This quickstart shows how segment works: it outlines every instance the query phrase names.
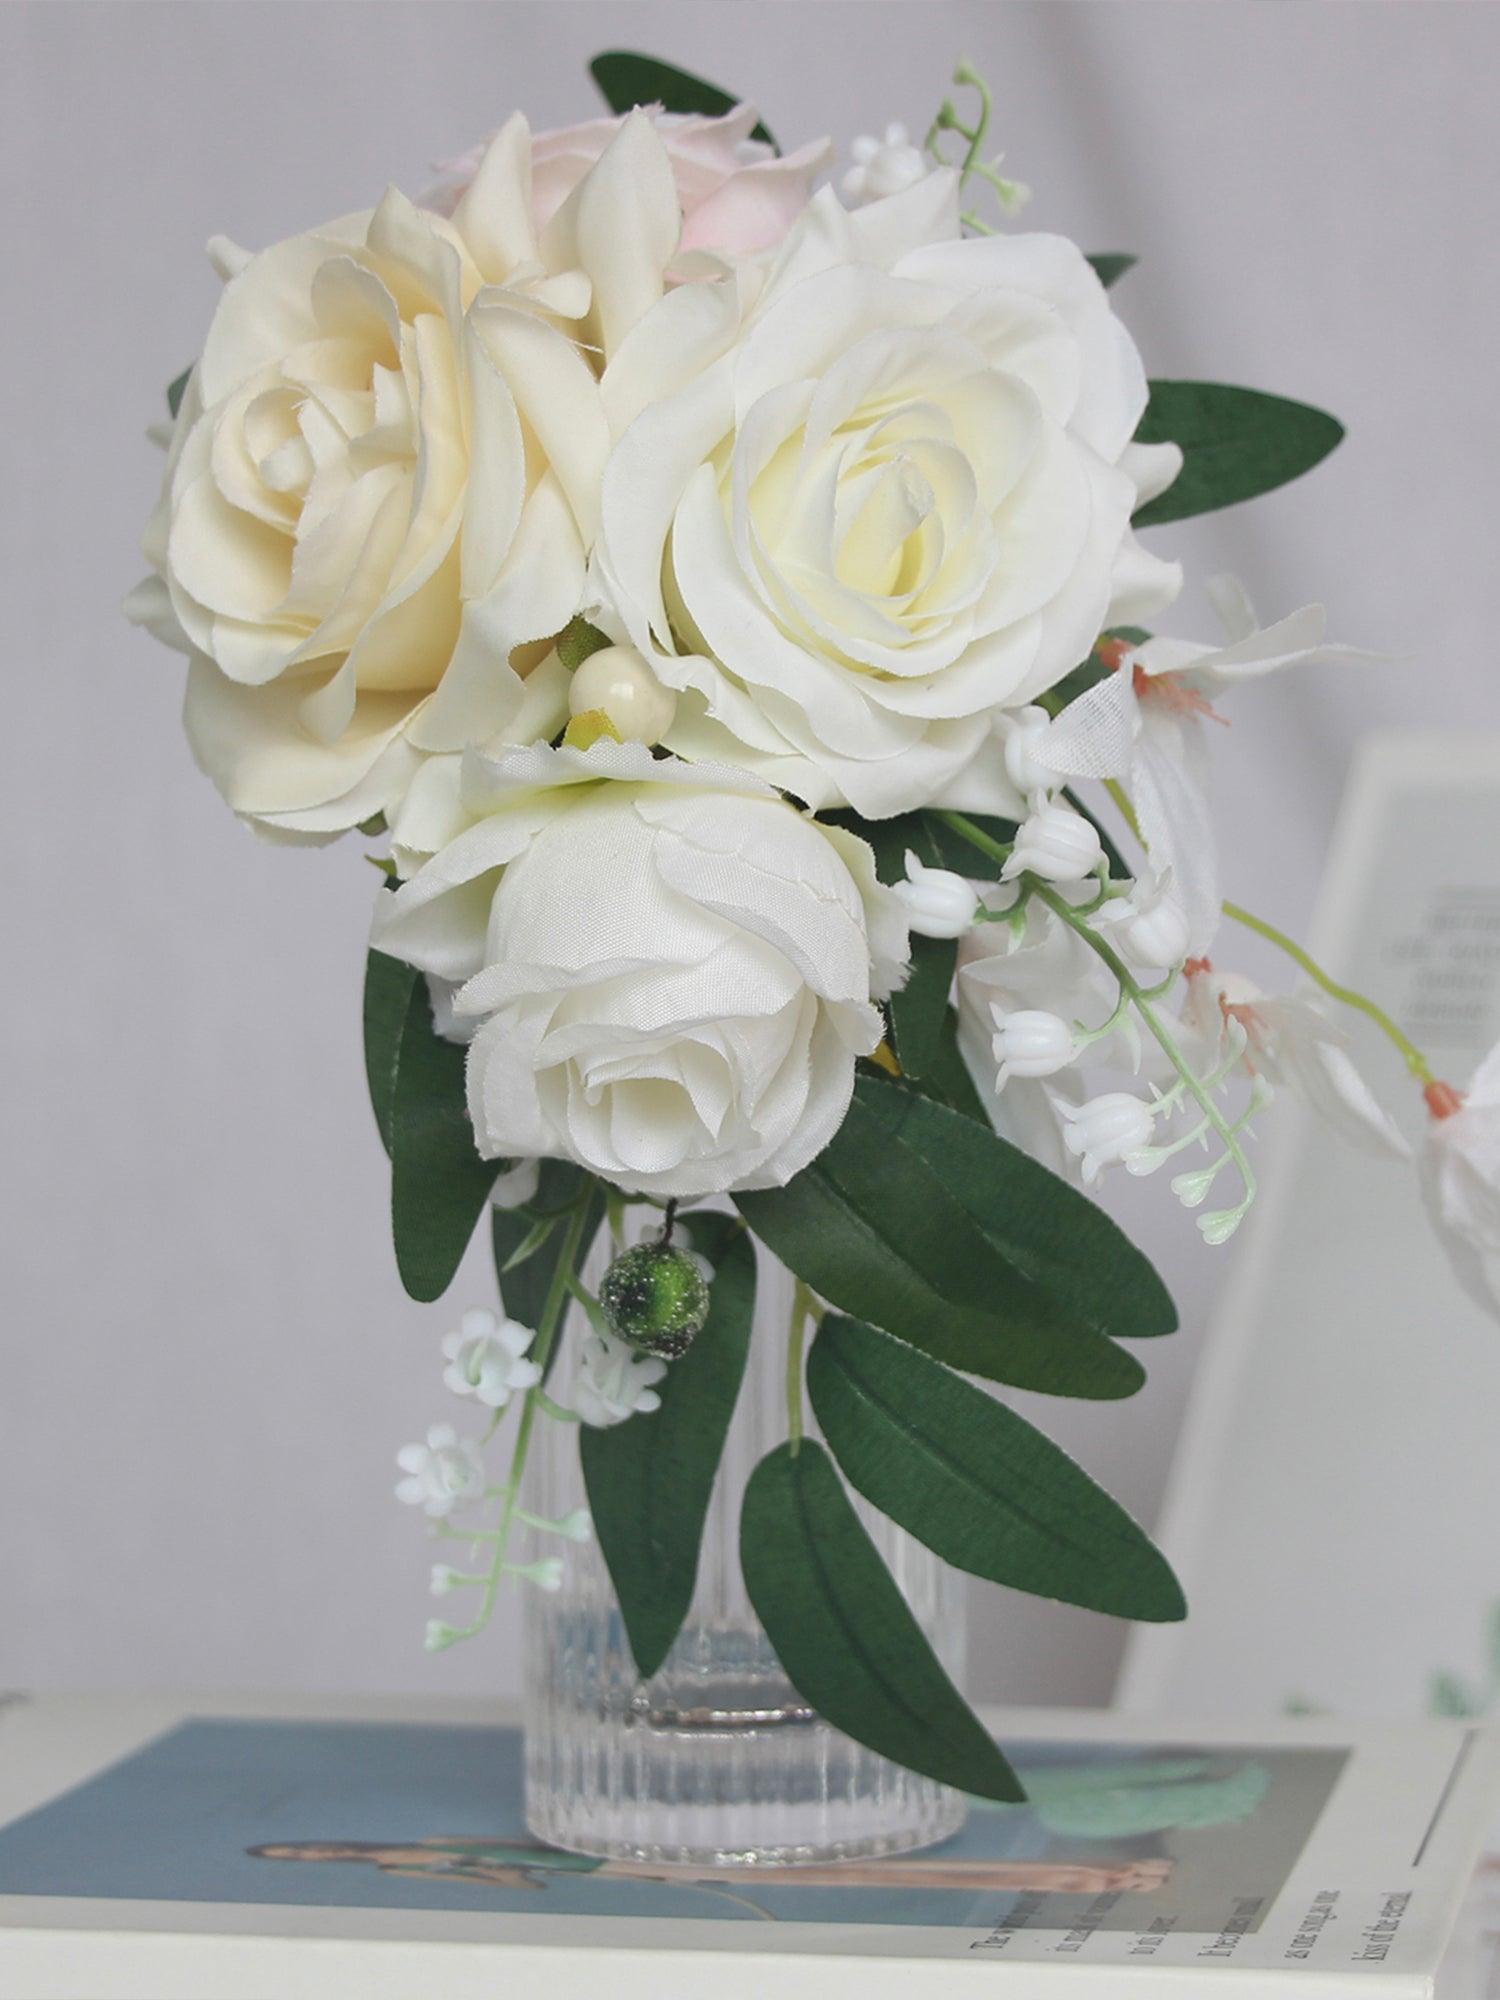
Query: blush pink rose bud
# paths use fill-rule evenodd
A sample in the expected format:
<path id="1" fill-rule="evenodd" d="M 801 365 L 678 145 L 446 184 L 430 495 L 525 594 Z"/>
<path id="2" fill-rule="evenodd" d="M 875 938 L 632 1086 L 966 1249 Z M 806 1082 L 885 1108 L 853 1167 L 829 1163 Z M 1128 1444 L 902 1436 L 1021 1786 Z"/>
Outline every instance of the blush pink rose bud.
<path id="1" fill-rule="evenodd" d="M 744 256 L 776 247 L 807 204 L 814 178 L 832 156 L 831 142 L 821 139 L 779 158 L 771 146 L 750 136 L 759 116 L 752 105 L 740 105 L 719 117 L 672 114 L 653 108 L 650 114 L 670 160 L 684 217 L 679 254 L 694 250 Z M 588 171 L 599 160 L 624 121 L 614 116 L 535 134 L 532 141 L 533 213 L 538 231 L 544 229 Z M 461 156 L 437 164 L 443 180 L 423 196 L 423 206 L 450 215 L 482 159 L 487 140 Z"/>

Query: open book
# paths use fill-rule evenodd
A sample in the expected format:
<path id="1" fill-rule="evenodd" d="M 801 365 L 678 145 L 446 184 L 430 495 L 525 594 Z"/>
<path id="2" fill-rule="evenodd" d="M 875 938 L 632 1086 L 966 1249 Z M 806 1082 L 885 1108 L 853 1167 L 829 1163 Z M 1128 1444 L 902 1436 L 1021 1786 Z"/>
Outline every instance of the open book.
<path id="1" fill-rule="evenodd" d="M 1073 1712 L 998 1714 L 991 1720 L 1029 1789 L 1025 1807 L 976 1804 L 957 1838 L 911 1857 L 778 1870 L 682 1871 L 568 1855 L 536 1843 L 525 1829 L 520 1732 L 484 1711 L 413 1704 L 204 1703 L 58 1696 L 0 1710 L 0 1990 L 11 2000 L 87 1992 L 93 2000 L 265 2000 L 265 1996 L 472 1996 L 545 1991 L 550 2000 L 676 2000 L 759 2000 L 762 1995 L 919 1999 L 972 1991 L 1197 1995 L 1221 1979 L 1226 1994 L 1412 1996 L 1428 1994 L 1500 1790 L 1500 1737 L 1460 1722 L 1349 1728 L 1316 1718 L 1208 1729 Z"/>

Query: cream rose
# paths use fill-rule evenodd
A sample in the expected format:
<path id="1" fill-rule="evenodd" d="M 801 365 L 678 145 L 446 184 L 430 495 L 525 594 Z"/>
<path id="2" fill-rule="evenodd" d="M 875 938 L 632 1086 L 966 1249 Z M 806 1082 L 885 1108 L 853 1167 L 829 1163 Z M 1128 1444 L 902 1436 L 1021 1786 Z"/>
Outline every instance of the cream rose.
<path id="1" fill-rule="evenodd" d="M 380 897 L 372 942 L 456 988 L 454 1018 L 472 1024 L 467 1091 L 478 1147 L 486 1157 L 548 1156 L 570 1159 L 623 1187 L 664 1197 L 784 1184 L 830 1140 L 848 1109 L 856 1056 L 873 1050 L 883 1031 L 875 1001 L 900 980 L 908 943 L 899 904 L 876 880 L 870 848 L 846 832 L 817 824 L 746 773 L 655 760 L 643 746 L 602 743 L 587 753 L 538 747 L 429 766 L 398 832 L 404 865 L 443 842 L 395 894 Z"/>
<path id="2" fill-rule="evenodd" d="M 760 253 L 778 244 L 809 199 L 813 177 L 831 159 L 831 142 L 818 140 L 780 158 L 771 146 L 751 136 L 759 116 L 752 106 L 740 105 L 718 117 L 648 112 L 670 163 L 683 222 L 679 253 L 698 250 L 726 256 Z M 602 118 L 535 134 L 532 144 L 532 201 L 535 227 L 543 232 L 621 129 L 623 118 Z M 484 146 L 438 165 L 444 180 L 423 198 L 440 212 L 449 215 L 478 170 Z"/>
<path id="3" fill-rule="evenodd" d="M 394 190 L 374 209 L 246 257 L 221 257 L 228 283 L 177 419 L 162 497 L 145 544 L 155 574 L 132 598 L 132 615 L 190 656 L 186 726 L 198 759 L 234 808 L 265 828 L 326 836 L 397 806 L 422 758 L 477 742 L 534 741 L 566 720 L 566 678 L 549 643 L 580 606 L 608 433 L 596 377 L 612 346 L 663 292 L 680 225 L 670 168 L 648 118 L 627 119 L 573 192 L 566 225 L 543 245 L 532 218 L 530 130 L 516 117 L 493 141 L 450 220 L 418 209 Z"/>
<path id="4" fill-rule="evenodd" d="M 1069 241 L 1039 234 L 960 239 L 952 175 L 940 170 L 905 192 L 847 215 L 827 188 L 814 198 L 758 296 L 742 277 L 671 294 L 639 323 L 604 382 L 618 441 L 605 471 L 596 577 L 610 617 L 682 698 L 667 744 L 685 755 L 745 763 L 816 807 L 845 802 L 876 818 L 936 801 L 1014 811 L 992 727 L 997 709 L 1029 700 L 1080 662 L 1106 623 L 1163 604 L 1177 589 L 1176 569 L 1143 556 L 1129 532 L 1133 508 L 1180 463 L 1171 446 L 1148 452 L 1130 443 L 1147 396 L 1140 358 L 1085 259 Z"/>

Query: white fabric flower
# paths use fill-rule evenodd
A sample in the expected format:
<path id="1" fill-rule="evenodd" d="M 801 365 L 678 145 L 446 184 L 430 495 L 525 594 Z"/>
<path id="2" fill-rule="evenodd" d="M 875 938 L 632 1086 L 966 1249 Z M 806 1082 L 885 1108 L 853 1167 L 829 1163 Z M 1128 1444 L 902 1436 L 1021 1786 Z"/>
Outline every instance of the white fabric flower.
<path id="1" fill-rule="evenodd" d="M 854 138 L 849 152 L 854 163 L 841 179 L 842 190 L 856 205 L 898 194 L 912 186 L 932 170 L 932 164 L 912 141 L 907 127 L 898 121 L 887 125 L 881 137 L 866 134 Z"/>
<path id="2" fill-rule="evenodd" d="M 1002 1091 L 1011 1077 L 1036 1079 L 1053 1075 L 1073 1062 L 1076 1051 L 1075 1035 L 1066 1020 L 1041 1008 L 1006 1011 L 1001 1005 L 991 1002 L 991 1015 L 996 1025 L 991 1047 L 997 1066 L 995 1088 Z"/>
<path id="3" fill-rule="evenodd" d="M 937 939 L 953 939 L 963 934 L 974 922 L 980 901 L 973 883 L 953 871 L 925 866 L 910 849 L 905 854 L 906 878 L 892 885 L 894 893 L 901 903 L 910 929 L 916 934 Z"/>
<path id="4" fill-rule="evenodd" d="M 1138 966 L 1164 971 L 1181 965 L 1188 953 L 1190 938 L 1187 912 L 1172 891 L 1170 875 L 1139 878 L 1133 885 L 1128 896 L 1107 904 L 1096 921 L 1107 929 L 1124 954 Z"/>
<path id="5" fill-rule="evenodd" d="M 1349 1143 L 1385 1157 L 1408 1159 L 1412 1150 L 1394 1122 L 1374 1096 L 1347 1053 L 1347 1039 L 1330 1018 L 1320 1000 L 1310 993 L 1270 997 L 1244 975 L 1217 972 L 1205 961 L 1190 961 L 1181 1019 L 1195 1043 L 1199 1068 L 1211 1069 L 1228 1047 L 1227 1036 L 1232 1026 L 1244 1033 L 1244 1068 L 1271 1084 L 1297 1090 L 1316 1113 Z"/>
<path id="6" fill-rule="evenodd" d="M 485 1490 L 485 1473 L 479 1449 L 473 1439 L 460 1439 L 452 1426 L 441 1423 L 428 1429 L 425 1444 L 409 1444 L 397 1452 L 397 1464 L 405 1476 L 395 1485 L 396 1496 L 405 1504 L 421 1506 L 430 1517 L 444 1520 L 458 1504 L 480 1497 Z"/>
<path id="7" fill-rule="evenodd" d="M 1462 1094 L 1441 1083 L 1428 1087 L 1427 1099 L 1432 1115 L 1419 1163 L 1422 1191 L 1429 1215 L 1466 1292 L 1493 1317 L 1500 1317 L 1500 1050 L 1499 1046 L 1487 1055 Z"/>
<path id="8" fill-rule="evenodd" d="M 1081 814 L 1065 804 L 1050 800 L 1041 801 L 1019 827 L 1012 852 L 1002 867 L 1002 878 L 1009 880 L 1026 871 L 1054 883 L 1079 883 L 1094 873 L 1104 856 L 1097 828 Z"/>
<path id="9" fill-rule="evenodd" d="M 423 756 L 477 742 L 527 742 L 552 735 L 566 717 L 566 678 L 550 642 L 580 607 L 609 432 L 595 371 L 663 292 L 681 221 L 670 169 L 649 118 L 626 119 L 543 239 L 529 211 L 530 131 L 518 116 L 494 139 L 450 220 L 417 208 L 392 189 L 376 208 L 277 244 L 233 269 L 178 415 L 162 496 L 144 545 L 155 574 L 131 596 L 130 614 L 190 657 L 185 723 L 197 759 L 237 812 L 282 835 L 325 837 L 397 807 Z"/>
<path id="10" fill-rule="evenodd" d="M 463 1314 L 458 1328 L 443 1337 L 440 1350 L 449 1364 L 442 1374 L 445 1386 L 459 1396 L 472 1396 L 491 1410 L 504 1410 L 514 1392 L 527 1390 L 541 1380 L 541 1369 L 535 1362 L 525 1358 L 535 1338 L 535 1331 L 507 1317 L 501 1320 L 488 1309 L 470 1309 Z"/>
<path id="11" fill-rule="evenodd" d="M 1115 778 L 1126 784 L 1154 867 L 1170 874 L 1189 921 L 1189 950 L 1201 955 L 1212 941 L 1221 914 L 1217 846 L 1208 799 L 1208 751 L 1203 722 L 1224 720 L 1213 704 L 1224 691 L 1295 665 L 1368 663 L 1379 656 L 1323 642 L 1323 607 L 1308 606 L 1261 631 L 1242 587 L 1233 578 L 1219 577 L 1207 589 L 1231 642 L 1221 648 L 1159 637 L 1134 648 L 1116 647 L 1117 668 L 1066 708 L 1039 738 L 1027 741 L 1031 756 L 1058 777 Z"/>
<path id="12" fill-rule="evenodd" d="M 610 1334 L 596 1331 L 586 1336 L 580 1346 L 577 1370 L 572 1389 L 573 1407 L 583 1422 L 593 1427 L 610 1427 L 637 1413 L 649 1413 L 659 1408 L 661 1399 L 654 1386 L 666 1376 L 668 1363 L 656 1357 L 644 1355 Z"/>
<path id="13" fill-rule="evenodd" d="M 374 934 L 379 948 L 461 986 L 454 1008 L 479 1023 L 468 1054 L 468 1106 L 484 1157 L 566 1157 L 624 1188 L 667 1197 L 784 1184 L 834 1136 L 850 1100 L 855 1057 L 876 1047 L 884 1028 L 876 1005 L 901 978 L 909 943 L 899 901 L 877 882 L 870 847 L 850 833 L 811 821 L 748 774 L 657 759 L 640 746 L 600 743 L 588 752 L 540 747 L 434 765 L 395 830 L 395 850 L 407 869 L 429 856 L 398 892 L 378 899 Z"/>
<path id="14" fill-rule="evenodd" d="M 1032 1076 L 1006 1057 L 1007 1042 L 998 1040 L 1017 1017 L 1026 1014 L 1055 1017 L 1062 1023 L 1103 1024 L 1114 1013 L 1117 995 L 1116 985 L 1102 962 L 1067 925 L 1035 901 L 1027 909 L 1020 936 L 1011 936 L 1002 924 L 978 926 L 958 943 L 957 1044 L 996 1130 L 1058 1173 L 1077 1175 L 1077 1157 L 1064 1145 L 1062 1104 L 1080 1104 L 1089 1090 L 1089 1071 L 1139 1062 L 1139 1046 L 1127 1024 L 1074 1050 L 1069 1063 Z"/>
<path id="15" fill-rule="evenodd" d="M 807 203 L 813 178 L 833 152 L 829 140 L 814 141 L 784 156 L 751 135 L 759 120 L 754 106 L 741 104 L 718 116 L 667 113 L 656 107 L 643 108 L 665 150 L 683 219 L 678 255 L 696 251 L 722 256 L 745 256 L 773 249 Z M 625 120 L 616 116 L 538 132 L 531 141 L 530 195 L 534 227 L 544 233 L 618 134 Z M 489 141 L 437 166 L 443 180 L 423 197 L 424 204 L 450 215 L 478 171 Z"/>
<path id="16" fill-rule="evenodd" d="M 533 1200 L 538 1192 L 540 1177 L 540 1162 L 535 1159 L 522 1159 L 498 1175 L 490 1193 L 490 1205 L 500 1209 L 512 1209 L 524 1206 Z M 475 1023 L 466 1017 L 464 1040 L 471 1039 Z"/>
<path id="17" fill-rule="evenodd" d="M 1080 1159 L 1083 1184 L 1093 1185 L 1107 1166 L 1122 1163 L 1128 1166 L 1150 1147 L 1154 1129 L 1153 1106 L 1130 1092 L 1116 1091 L 1091 1098 L 1076 1106 L 1060 1099 L 1057 1107 L 1064 1121 L 1064 1141 L 1069 1152 Z"/>
<path id="18" fill-rule="evenodd" d="M 1175 448 L 1131 443 L 1147 394 L 1139 356 L 1086 261 L 1072 243 L 1042 234 L 963 239 L 958 232 L 955 174 L 945 169 L 851 214 L 824 188 L 794 226 L 764 287 L 741 273 L 677 290 L 642 319 L 612 365 L 604 396 L 619 440 L 605 470 L 596 572 L 611 633 L 626 636 L 681 695 L 668 747 L 757 770 L 816 808 L 844 803 L 877 818 L 936 801 L 1018 816 L 993 724 L 997 707 L 1028 702 L 1072 669 L 1111 620 L 1141 617 L 1176 594 L 1178 571 L 1142 553 L 1128 527 L 1141 496 L 1181 463 Z"/>

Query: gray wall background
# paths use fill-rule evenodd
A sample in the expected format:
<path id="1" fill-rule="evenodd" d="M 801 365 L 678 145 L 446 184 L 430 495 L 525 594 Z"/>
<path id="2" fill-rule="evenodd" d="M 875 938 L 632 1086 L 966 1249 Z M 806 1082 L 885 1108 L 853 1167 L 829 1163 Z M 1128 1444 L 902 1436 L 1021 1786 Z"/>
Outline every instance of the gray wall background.
<path id="1" fill-rule="evenodd" d="M 12 4 L 0 9 L 0 144 L 6 199 L 0 560 L 6 701 L 4 1316 L 0 1326 L 0 1685 L 503 1691 L 516 1683 L 514 1621 L 434 1662 L 420 1652 L 428 1555 L 418 1521 L 390 1499 L 392 1449 L 442 1412 L 435 1344 L 460 1307 L 491 1295 L 477 1254 L 445 1304 L 418 1308 L 399 1291 L 388 1246 L 383 1163 L 363 1094 L 357 1007 L 372 878 L 355 842 L 314 854 L 270 849 L 236 826 L 192 767 L 177 727 L 181 665 L 119 618 L 158 467 L 141 434 L 199 342 L 217 291 L 200 249 L 214 230 L 255 246 L 406 186 L 521 104 L 541 127 L 590 111 L 585 58 L 607 44 L 658 50 L 753 97 L 784 139 L 926 123 L 963 51 L 993 80 L 1009 167 L 1038 190 L 1027 222 L 1143 259 L 1117 295 L 1154 372 L 1246 381 L 1330 406 L 1351 436 L 1317 477 L 1266 502 L 1156 537 L 1201 575 L 1233 566 L 1270 616 L 1321 596 L 1336 636 L 1408 656 L 1389 670 L 1312 676 L 1243 698 L 1218 748 L 1232 892 L 1295 928 L 1305 920 L 1350 747 L 1364 729 L 1405 719 L 1495 725 L 1497 186 L 1492 127 L 1500 16 L 1490 5 L 770 1 L 766 4 Z M 1162 1185 L 1148 1184 L 1130 1206 L 1182 1301 L 1184 1332 L 1154 1355 L 1150 1387 L 1127 1406 L 1039 1406 L 1058 1437 L 1149 1520 L 1227 1255 L 1206 1251 Z M 972 1650 L 973 1690 L 1014 1700 L 1091 1701 L 1108 1695 L 1120 1634 L 1108 1621 L 986 1592 Z M 1177 626 L 1211 633 L 1202 601 L 1187 599 Z"/>

